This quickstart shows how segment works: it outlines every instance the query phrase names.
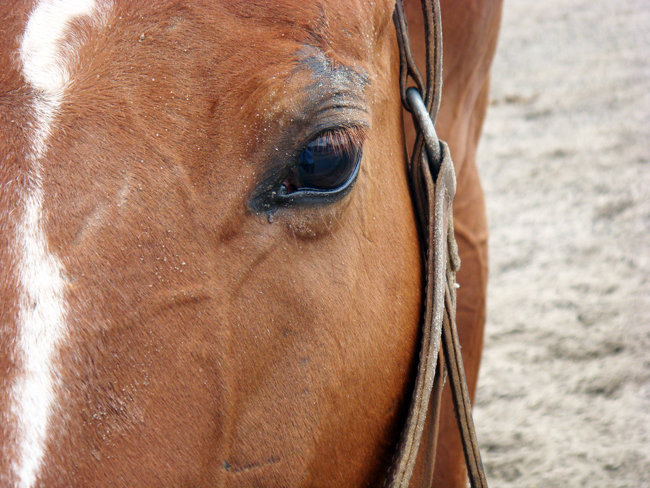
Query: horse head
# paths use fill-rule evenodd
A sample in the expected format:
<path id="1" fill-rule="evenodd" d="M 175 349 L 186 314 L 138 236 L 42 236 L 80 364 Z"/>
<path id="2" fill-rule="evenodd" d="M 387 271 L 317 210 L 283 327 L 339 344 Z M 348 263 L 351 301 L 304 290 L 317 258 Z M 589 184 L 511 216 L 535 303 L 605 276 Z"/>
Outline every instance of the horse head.
<path id="1" fill-rule="evenodd" d="M 379 481 L 390 462 L 408 403 L 416 355 L 421 292 L 419 243 L 407 182 L 392 2 L 208 2 L 195 4 L 43 0 L 32 6 L 6 7 L 2 55 L 2 187 L 0 223 L 4 235 L 0 249 L 2 308 L 0 399 L 0 481 L 8 486 L 235 486 L 360 485 Z"/>

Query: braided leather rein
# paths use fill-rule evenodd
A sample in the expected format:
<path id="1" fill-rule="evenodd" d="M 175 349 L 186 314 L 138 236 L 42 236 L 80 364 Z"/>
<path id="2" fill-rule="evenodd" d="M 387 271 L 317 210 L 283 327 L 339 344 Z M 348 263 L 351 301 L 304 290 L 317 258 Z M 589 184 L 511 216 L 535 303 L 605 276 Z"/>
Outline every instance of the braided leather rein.
<path id="1" fill-rule="evenodd" d="M 419 227 L 424 257 L 424 288 L 422 334 L 415 385 L 405 426 L 385 485 L 391 488 L 408 488 L 421 442 L 428 409 L 431 401 L 431 419 L 437 431 L 445 366 L 448 374 L 469 477 L 472 488 L 487 487 L 471 414 L 471 408 L 455 321 L 456 299 L 456 273 L 460 265 L 454 233 L 452 203 L 456 187 L 455 172 L 447 145 L 438 139 L 434 126 L 440 103 L 442 80 L 442 33 L 439 0 L 421 0 L 425 23 L 426 67 L 424 80 L 416 65 L 411 52 L 404 9 L 402 0 L 397 0 L 393 19 L 396 27 L 400 56 L 400 93 L 404 108 L 411 113 L 417 134 L 408 165 L 409 180 Z M 431 440 L 431 454 L 435 457 L 437 432 Z M 409 88 L 409 79 L 415 84 Z"/>

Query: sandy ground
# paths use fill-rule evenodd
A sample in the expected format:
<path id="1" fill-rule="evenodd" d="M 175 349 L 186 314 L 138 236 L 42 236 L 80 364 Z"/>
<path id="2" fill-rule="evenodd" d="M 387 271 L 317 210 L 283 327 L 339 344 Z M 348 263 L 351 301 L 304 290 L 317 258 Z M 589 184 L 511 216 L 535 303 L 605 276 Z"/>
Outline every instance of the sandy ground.
<path id="1" fill-rule="evenodd" d="M 500 44 L 493 72 L 492 99 L 479 156 L 491 229 L 491 272 L 486 343 L 475 417 L 491 487 L 650 487 L 650 33 L 650 2 L 646 0 L 506 0 Z"/>

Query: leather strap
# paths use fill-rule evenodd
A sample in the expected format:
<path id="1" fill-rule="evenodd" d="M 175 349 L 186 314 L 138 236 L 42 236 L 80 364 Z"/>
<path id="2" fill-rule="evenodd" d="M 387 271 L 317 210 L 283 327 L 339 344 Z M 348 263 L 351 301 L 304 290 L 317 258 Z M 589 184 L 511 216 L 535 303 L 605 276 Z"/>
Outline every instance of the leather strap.
<path id="1" fill-rule="evenodd" d="M 394 15 L 400 53 L 400 87 L 403 105 L 411 113 L 418 134 L 408 166 L 411 190 L 420 229 L 424 257 L 424 287 L 422 335 L 415 385 L 407 418 L 386 484 L 391 488 L 408 488 L 421 441 L 432 390 L 436 389 L 432 410 L 434 424 L 437 431 L 440 402 L 440 391 L 444 381 L 439 352 L 442 344 L 447 368 L 470 481 L 472 488 L 487 486 L 476 439 L 455 322 L 456 298 L 456 273 L 460 265 L 454 233 L 452 204 L 456 188 L 456 182 L 453 164 L 447 144 L 438 140 L 434 125 L 439 106 L 442 81 L 442 36 L 439 1 L 421 0 L 425 22 L 425 40 L 427 48 L 426 76 L 424 81 L 412 57 L 402 0 L 397 0 Z M 417 87 L 406 87 L 410 77 Z"/>

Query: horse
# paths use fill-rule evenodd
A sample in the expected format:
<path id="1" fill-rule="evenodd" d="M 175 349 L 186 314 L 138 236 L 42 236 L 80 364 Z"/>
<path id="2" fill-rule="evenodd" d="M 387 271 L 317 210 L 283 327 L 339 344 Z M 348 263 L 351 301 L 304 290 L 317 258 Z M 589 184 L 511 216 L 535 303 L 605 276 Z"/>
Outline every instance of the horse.
<path id="1" fill-rule="evenodd" d="M 417 359 L 422 288 L 421 249 L 407 181 L 404 144 L 415 136 L 410 128 L 403 132 L 393 0 L 318 2 L 233 0 L 221 2 L 86 0 L 27 0 L 1 7 L 0 104 L 0 485 L 17 487 L 106 486 L 373 486 L 383 483 L 408 409 Z M 450 143 L 459 182 L 453 217 L 463 265 L 459 274 L 458 321 L 470 394 L 475 392 L 484 321 L 487 239 L 484 204 L 474 157 L 488 100 L 489 69 L 498 33 L 501 1 L 442 0 L 445 92 L 436 129 Z M 430 441 L 420 447 L 411 486 L 465 486 L 462 456 L 449 399 L 443 400 L 435 468 Z M 422 21 L 413 5 L 406 4 L 415 57 L 422 58 Z"/>

